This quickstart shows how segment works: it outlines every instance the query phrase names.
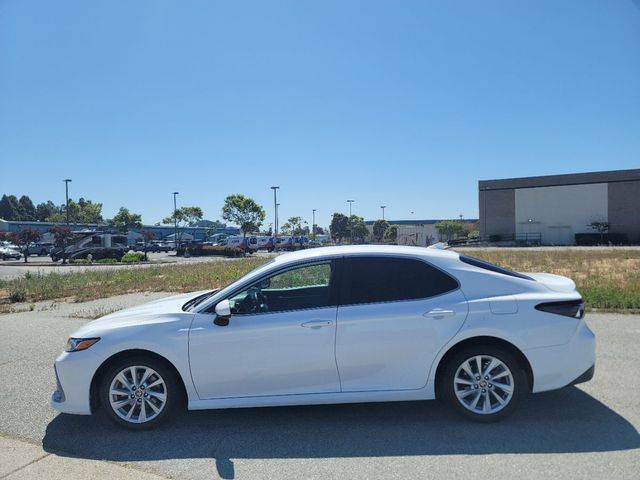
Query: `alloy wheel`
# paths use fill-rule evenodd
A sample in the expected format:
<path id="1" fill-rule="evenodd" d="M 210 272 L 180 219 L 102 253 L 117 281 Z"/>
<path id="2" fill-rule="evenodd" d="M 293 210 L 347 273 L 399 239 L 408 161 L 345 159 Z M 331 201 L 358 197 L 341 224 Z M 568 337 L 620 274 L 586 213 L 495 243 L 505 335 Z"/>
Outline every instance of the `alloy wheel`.
<path id="1" fill-rule="evenodd" d="M 158 416 L 165 407 L 167 400 L 167 387 L 163 378 L 151 367 L 136 365 L 124 368 L 114 377 L 110 385 L 108 394 L 109 404 L 118 417 L 127 422 L 139 424 L 149 422 Z"/>
<path id="2" fill-rule="evenodd" d="M 505 363 L 499 359 L 490 355 L 476 355 L 465 360 L 457 369 L 453 380 L 454 386 L 454 392 L 459 403 L 466 409 L 474 413 L 483 415 L 494 414 L 504 409 L 510 402 L 514 394 L 514 376 Z"/>

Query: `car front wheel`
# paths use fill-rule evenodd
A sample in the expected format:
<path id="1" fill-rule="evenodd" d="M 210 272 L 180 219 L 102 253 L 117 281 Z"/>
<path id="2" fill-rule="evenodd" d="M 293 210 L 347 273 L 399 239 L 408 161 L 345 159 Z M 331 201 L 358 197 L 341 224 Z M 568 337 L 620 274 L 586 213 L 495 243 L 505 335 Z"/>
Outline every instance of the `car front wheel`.
<path id="1" fill-rule="evenodd" d="M 513 412 L 521 398 L 528 390 L 526 374 L 514 356 L 507 350 L 490 346 L 484 347 L 480 346 L 463 350 L 454 355 L 450 360 L 447 366 L 444 377 L 445 387 L 444 391 L 446 399 L 461 415 L 474 421 L 486 423 L 502 420 Z"/>
<path id="2" fill-rule="evenodd" d="M 120 425 L 133 430 L 142 430 L 155 427 L 164 420 L 174 407 L 177 402 L 179 393 L 178 382 L 174 373 L 163 363 L 159 361 L 142 357 L 128 357 L 116 362 L 108 370 L 102 379 L 100 390 L 100 397 L 103 410 L 114 421 Z"/>

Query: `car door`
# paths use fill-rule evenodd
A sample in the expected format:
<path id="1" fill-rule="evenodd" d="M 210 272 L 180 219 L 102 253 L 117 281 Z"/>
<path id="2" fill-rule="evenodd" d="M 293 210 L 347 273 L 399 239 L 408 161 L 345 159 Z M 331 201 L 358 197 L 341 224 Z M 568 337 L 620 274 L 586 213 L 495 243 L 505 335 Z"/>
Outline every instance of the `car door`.
<path id="1" fill-rule="evenodd" d="M 215 313 L 197 313 L 189 335 L 189 352 L 192 377 L 200 398 L 205 399 L 258 396 L 339 392 L 340 384 L 335 360 L 336 304 L 332 290 L 336 273 L 335 264 L 330 261 L 295 266 L 262 278 L 248 287 L 243 287 L 228 298 L 232 306 L 232 313 L 227 326 L 214 325 Z"/>
<path id="2" fill-rule="evenodd" d="M 403 390 L 420 389 L 426 385 L 430 367 L 439 350 L 461 327 L 466 317 L 468 309 L 465 297 L 461 292 L 457 281 L 446 273 L 418 258 L 381 256 L 359 256 L 345 259 L 338 313 L 336 340 L 336 356 L 343 392 L 386 390 Z"/>

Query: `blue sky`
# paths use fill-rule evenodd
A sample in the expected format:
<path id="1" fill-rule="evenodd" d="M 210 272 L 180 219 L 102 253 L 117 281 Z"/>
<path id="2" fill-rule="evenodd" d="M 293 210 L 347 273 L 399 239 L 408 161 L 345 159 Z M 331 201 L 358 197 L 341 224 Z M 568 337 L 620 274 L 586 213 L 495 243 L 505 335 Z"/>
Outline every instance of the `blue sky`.
<path id="1" fill-rule="evenodd" d="M 206 218 L 217 219 L 226 194 L 243 193 L 265 205 L 268 225 L 273 219 L 272 185 L 279 185 L 280 219 L 299 214 L 310 222 L 312 208 L 318 209 L 317 223 L 327 226 L 334 211 L 348 211 L 346 199 L 354 199 L 354 212 L 368 219 L 380 217 L 380 205 L 387 205 L 387 219 L 478 217 L 477 180 L 485 179 L 640 167 L 640 1 L 561 0 L 541 1 L 318 1 L 314 2 L 114 1 L 109 2 L 0 0 L 0 193 L 27 194 L 36 202 L 48 199 L 64 203 L 64 178 L 72 177 L 71 194 L 102 202 L 107 218 L 123 205 L 143 215 L 144 222 L 154 223 L 172 211 L 172 190 L 180 191 L 179 204 L 203 206 Z"/>

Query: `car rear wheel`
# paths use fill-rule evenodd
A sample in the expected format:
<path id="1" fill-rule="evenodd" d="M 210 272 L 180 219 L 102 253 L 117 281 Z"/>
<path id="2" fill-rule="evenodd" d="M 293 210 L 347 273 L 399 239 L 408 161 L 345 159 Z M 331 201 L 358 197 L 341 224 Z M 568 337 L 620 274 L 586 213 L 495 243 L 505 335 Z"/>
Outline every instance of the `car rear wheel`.
<path id="1" fill-rule="evenodd" d="M 100 387 L 100 398 L 103 409 L 109 418 L 118 424 L 133 430 L 142 430 L 155 427 L 160 423 L 170 414 L 178 400 L 179 392 L 178 381 L 174 373 L 162 362 L 137 356 L 124 358 L 114 363 L 103 376 Z"/>
<path id="2" fill-rule="evenodd" d="M 458 413 L 471 420 L 485 423 L 499 421 L 511 414 L 515 409 L 518 403 L 527 390 L 527 381 L 526 374 L 517 360 L 510 352 L 505 349 L 489 346 L 478 346 L 460 351 L 452 357 L 447 365 L 444 377 L 444 391 L 447 401 Z"/>

